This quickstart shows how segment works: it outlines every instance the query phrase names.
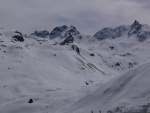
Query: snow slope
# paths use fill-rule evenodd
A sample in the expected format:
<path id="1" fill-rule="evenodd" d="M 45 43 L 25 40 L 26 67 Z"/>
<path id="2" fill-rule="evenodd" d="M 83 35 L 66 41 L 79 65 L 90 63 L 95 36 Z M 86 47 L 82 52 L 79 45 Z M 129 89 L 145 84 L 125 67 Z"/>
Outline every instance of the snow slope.
<path id="1" fill-rule="evenodd" d="M 20 34 L 16 33 L 16 30 L 4 29 L 0 29 L 1 36 L 0 37 L 0 82 L 0 112 L 3 113 L 17 113 L 15 112 L 24 113 L 28 112 L 33 113 L 40 113 L 55 112 L 74 102 L 96 88 L 98 84 L 99 85 L 115 76 L 115 75 L 110 72 L 105 68 L 98 64 L 100 58 L 96 56 L 90 56 L 90 51 L 83 45 L 79 45 L 75 43 L 78 47 L 82 48 L 79 53 L 74 49 L 72 48 L 72 44 L 63 46 L 59 45 L 55 45 L 55 41 L 44 39 L 38 37 L 30 36 L 24 36 L 24 41 L 22 42 L 12 38 L 12 37 L 16 35 L 20 36 Z M 35 101 L 31 104 L 27 103 L 31 97 Z"/>
<path id="2" fill-rule="evenodd" d="M 149 99 L 138 104 L 139 100 L 133 98 L 136 97 L 142 99 L 141 95 L 145 94 L 141 92 L 147 92 L 148 88 L 142 90 L 142 87 L 146 86 L 147 82 L 140 81 L 142 76 L 138 72 L 146 73 L 145 69 L 149 67 L 149 63 L 142 64 L 144 62 L 148 62 L 150 57 L 150 27 L 147 25 L 142 25 L 136 21 L 130 26 L 121 26 L 116 28 L 106 29 L 102 30 L 98 36 L 107 34 L 107 29 L 110 33 L 102 39 L 91 36 L 87 36 L 81 33 L 73 26 L 68 27 L 66 26 L 57 27 L 51 32 L 46 30 L 34 32 L 32 35 L 25 35 L 14 29 L 0 29 L 0 101 L 0 113 L 46 113 L 71 112 L 90 112 L 93 110 L 97 112 L 100 110 L 104 112 L 108 110 L 114 111 L 116 107 L 122 107 L 118 109 L 126 111 L 130 110 L 133 106 L 135 110 L 142 110 L 143 109 L 137 106 L 147 106 Z M 137 82 L 141 82 L 136 87 L 139 92 L 135 93 L 136 91 L 132 89 L 134 83 L 137 84 Z M 142 75 L 146 76 L 145 80 L 149 81 L 147 74 Z M 28 103 L 29 99 L 33 99 L 33 103 Z M 123 95 L 129 92 L 131 95 Z M 143 99 L 147 99 L 146 95 Z"/>
<path id="3" fill-rule="evenodd" d="M 90 113 L 92 111 L 97 112 L 102 111 L 100 112 L 105 113 L 108 111 L 112 113 L 117 113 L 124 112 L 129 113 L 134 112 L 138 112 L 145 113 L 150 112 L 150 87 L 149 89 L 150 83 L 150 74 L 149 76 L 150 70 L 150 62 L 147 62 L 137 67 L 133 69 L 132 69 L 120 76 L 104 84 L 99 88 L 93 92 L 81 99 L 76 102 L 64 110 L 63 113 L 85 113 L 89 112 Z"/>

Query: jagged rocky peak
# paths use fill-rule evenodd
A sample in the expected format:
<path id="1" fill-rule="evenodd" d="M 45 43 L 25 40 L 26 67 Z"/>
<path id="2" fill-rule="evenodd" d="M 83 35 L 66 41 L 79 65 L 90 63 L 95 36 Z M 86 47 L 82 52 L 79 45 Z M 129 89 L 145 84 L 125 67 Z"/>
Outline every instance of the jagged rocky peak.
<path id="1" fill-rule="evenodd" d="M 49 36 L 49 32 L 46 30 L 36 30 L 38 31 L 34 31 L 31 35 L 37 36 L 43 38 L 47 38 L 45 37 Z"/>
<path id="2" fill-rule="evenodd" d="M 142 27 L 142 23 L 141 25 L 136 19 L 133 24 L 132 23 L 131 28 L 129 32 L 128 31 L 128 36 L 134 35 L 139 33 L 138 32 L 141 30 Z"/>
<path id="3" fill-rule="evenodd" d="M 59 32 L 65 31 L 65 30 L 69 28 L 65 25 L 62 26 L 56 27 L 55 27 L 52 32 L 54 31 Z"/>
<path id="4" fill-rule="evenodd" d="M 76 29 L 77 28 L 72 25 L 69 27 L 68 27 L 65 25 L 62 26 L 54 28 L 52 32 L 51 32 L 49 36 L 51 40 L 52 39 L 53 39 L 57 37 L 65 38 L 71 35 L 77 35 L 81 33 Z"/>
<path id="5" fill-rule="evenodd" d="M 115 28 L 105 28 L 97 32 L 94 36 L 95 37 L 101 40 L 109 38 L 115 38 L 120 37 L 124 35 L 128 35 L 128 37 L 135 35 L 138 37 L 142 30 L 143 26 L 144 25 L 140 24 L 136 19 L 133 24 L 129 26 L 127 26 L 123 25 Z M 146 35 L 148 34 L 150 33 L 146 33 Z M 143 35 L 142 36 L 143 38 Z"/>
<path id="6" fill-rule="evenodd" d="M 69 33 L 76 35 L 81 33 L 76 29 L 76 26 L 75 28 L 72 24 L 68 30 L 68 32 L 71 32 Z"/>
<path id="7" fill-rule="evenodd" d="M 70 32 L 66 35 L 65 36 L 65 37 L 63 41 L 59 43 L 61 44 L 59 45 L 65 45 L 66 44 L 73 43 L 74 42 L 74 38 Z"/>
<path id="8" fill-rule="evenodd" d="M 67 30 L 69 28 L 65 25 L 57 27 L 55 27 L 52 31 L 49 36 L 51 40 L 52 39 L 53 39 L 61 35 L 61 33 Z"/>
<path id="9" fill-rule="evenodd" d="M 142 42 L 146 40 L 148 38 L 150 38 L 150 26 L 146 25 L 144 25 L 140 24 L 136 19 L 132 25 L 131 24 L 130 31 L 128 33 L 129 38 L 131 36 L 136 36 L 138 40 L 138 41 Z"/>
<path id="10" fill-rule="evenodd" d="M 131 24 L 131 29 L 136 29 L 141 27 L 143 25 L 141 24 L 140 24 L 136 19 L 132 25 Z"/>
<path id="11" fill-rule="evenodd" d="M 61 44 L 59 45 L 65 45 L 66 44 L 73 43 L 75 39 L 76 40 L 81 40 L 82 39 L 82 35 L 81 34 L 76 28 L 76 26 L 75 28 L 72 24 L 67 30 L 60 35 L 61 39 L 65 39 L 59 43 Z"/>
<path id="12" fill-rule="evenodd" d="M 76 29 L 76 26 L 75 28 L 72 24 L 70 27 L 70 29 Z"/>
<path id="13" fill-rule="evenodd" d="M 76 29 L 77 28 L 72 25 L 59 36 L 62 38 L 66 38 L 71 36 L 76 37 L 80 38 L 78 36 L 82 35 L 80 33 L 80 32 Z"/>
<path id="14" fill-rule="evenodd" d="M 72 25 L 71 25 L 68 31 L 72 33 L 77 31 L 76 27 L 75 27 Z"/>

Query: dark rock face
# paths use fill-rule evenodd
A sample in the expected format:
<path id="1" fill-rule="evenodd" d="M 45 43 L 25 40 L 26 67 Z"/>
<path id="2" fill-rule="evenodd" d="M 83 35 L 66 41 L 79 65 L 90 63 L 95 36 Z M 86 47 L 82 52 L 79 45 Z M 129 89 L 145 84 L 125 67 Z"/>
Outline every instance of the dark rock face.
<path id="1" fill-rule="evenodd" d="M 95 34 L 94 37 L 95 37 L 101 40 L 106 39 L 112 37 L 113 37 L 113 29 L 111 28 L 105 28 Z"/>
<path id="2" fill-rule="evenodd" d="M 132 25 L 131 24 L 131 29 L 133 29 L 137 30 L 137 31 L 141 29 L 142 26 L 136 19 Z"/>
<path id="3" fill-rule="evenodd" d="M 109 46 L 109 47 L 112 51 L 114 48 L 114 46 Z"/>
<path id="4" fill-rule="evenodd" d="M 33 99 L 29 99 L 28 103 L 33 103 Z"/>
<path id="5" fill-rule="evenodd" d="M 120 63 L 118 62 L 114 65 L 116 66 L 120 66 Z"/>
<path id="6" fill-rule="evenodd" d="M 62 27 L 63 29 L 67 29 L 69 28 L 65 25 L 63 25 Z"/>
<path id="7" fill-rule="evenodd" d="M 76 45 L 72 45 L 71 48 L 77 52 L 79 54 L 80 54 L 80 50 Z"/>
<path id="8" fill-rule="evenodd" d="M 126 26 L 120 26 L 116 28 L 105 28 L 96 33 L 94 36 L 95 37 L 100 40 L 106 39 L 109 38 L 115 38 L 119 37 L 123 35 L 128 31 L 128 27 Z"/>
<path id="9" fill-rule="evenodd" d="M 57 27 L 52 30 L 55 31 L 61 32 L 65 30 L 65 29 L 69 29 L 68 28 L 65 24 L 64 26 Z"/>
<path id="10" fill-rule="evenodd" d="M 51 40 L 52 39 L 58 38 L 59 41 L 60 38 L 60 42 L 58 41 L 58 44 L 63 45 L 71 43 L 73 43 L 75 39 L 82 39 L 82 35 L 80 33 L 76 28 L 77 27 L 72 26 L 68 27 L 65 25 L 59 27 L 55 27 L 51 33 L 50 33 L 47 31 L 46 30 L 42 31 L 36 31 L 30 35 L 33 35 L 44 38 L 48 36 Z"/>
<path id="11" fill-rule="evenodd" d="M 61 35 L 61 33 L 67 30 L 69 28 L 65 25 L 59 27 L 57 27 L 53 29 L 53 30 L 49 35 L 50 39 L 53 39 Z"/>
<path id="12" fill-rule="evenodd" d="M 74 41 L 74 39 L 72 35 L 70 34 L 72 33 L 69 33 L 69 37 L 68 35 L 64 41 L 60 43 L 60 45 L 64 45 L 67 44 L 75 42 Z"/>
<path id="13" fill-rule="evenodd" d="M 135 34 L 139 33 L 140 29 L 141 31 L 142 25 L 143 24 L 141 24 L 135 20 L 133 24 L 132 23 L 131 28 L 129 32 L 128 33 L 129 38 L 131 35 L 135 35 Z"/>
<path id="14" fill-rule="evenodd" d="M 127 27 L 123 25 L 121 26 L 120 26 L 114 29 L 114 32 L 115 36 L 113 37 L 118 37 L 122 36 L 128 31 L 128 27 Z"/>
<path id="15" fill-rule="evenodd" d="M 12 37 L 15 41 L 25 42 L 24 41 L 24 40 L 23 36 L 16 35 Z"/>
<path id="16" fill-rule="evenodd" d="M 100 40 L 106 39 L 109 38 L 115 38 L 120 37 L 126 34 L 129 36 L 127 37 L 135 36 L 139 39 L 138 40 L 142 42 L 143 41 L 149 37 L 150 37 L 150 31 L 145 30 L 146 28 L 144 30 L 143 26 L 144 28 L 144 25 L 140 24 L 136 19 L 133 24 L 130 26 L 120 26 L 116 28 L 105 28 L 96 33 L 94 36 L 95 37 Z"/>
<path id="17" fill-rule="evenodd" d="M 150 31 L 146 29 L 149 29 L 144 27 L 147 25 L 143 25 L 138 22 L 135 20 L 135 21 L 131 26 L 131 28 L 128 34 L 129 37 L 133 35 L 135 35 L 137 37 L 138 41 L 142 42 L 146 40 L 146 39 L 150 37 Z"/>
<path id="18" fill-rule="evenodd" d="M 21 36 L 23 36 L 21 32 L 17 31 L 14 32 Z"/>
<path id="19" fill-rule="evenodd" d="M 42 38 L 46 38 L 49 34 L 49 32 L 45 30 L 41 31 L 36 31 L 30 35 L 32 35 L 37 36 Z"/>
<path id="20" fill-rule="evenodd" d="M 63 38 L 67 37 L 66 40 L 68 43 L 70 41 L 71 44 L 73 40 L 73 38 L 71 38 L 71 35 L 76 35 L 81 33 L 78 31 L 77 30 L 74 26 L 70 26 L 69 28 L 65 25 L 63 26 L 57 27 L 53 29 L 53 30 L 50 34 L 50 36 L 49 34 L 50 39 L 55 39 L 53 38 L 59 37 Z M 64 33 L 64 36 L 61 34 Z"/>
<path id="21" fill-rule="evenodd" d="M 150 30 L 149 32 L 150 27 L 149 26 L 140 24 L 136 19 L 133 24 L 130 26 L 124 26 L 124 25 L 114 28 L 105 28 L 96 33 L 94 36 L 95 37 L 100 40 L 103 40 L 109 38 L 115 38 L 120 37 L 124 35 L 128 35 L 128 37 L 134 36 L 138 38 L 136 39 L 141 42 L 145 41 L 146 39 L 150 37 Z"/>
<path id="22" fill-rule="evenodd" d="M 75 28 L 77 27 L 74 27 L 72 24 L 67 32 L 73 34 L 71 35 L 75 35 L 76 36 L 80 39 L 81 37 L 81 36 L 79 31 Z M 80 35 L 80 36 L 77 36 L 78 35 Z"/>
<path id="23" fill-rule="evenodd" d="M 150 38 L 150 31 L 144 31 L 146 32 L 141 32 L 137 34 L 138 40 L 141 42 L 145 41 L 149 36 Z"/>
<path id="24" fill-rule="evenodd" d="M 136 65 L 138 64 L 135 62 L 129 62 L 129 67 L 127 68 L 132 68 Z"/>
<path id="25" fill-rule="evenodd" d="M 91 53 L 90 56 L 95 56 L 94 53 Z"/>
<path id="26" fill-rule="evenodd" d="M 75 39 L 82 39 L 82 37 L 80 33 L 74 26 L 70 26 L 67 30 L 63 32 L 64 33 L 60 35 L 60 37 L 63 41 L 59 44 L 61 45 L 70 44 L 68 43 L 73 43 Z"/>
<path id="27" fill-rule="evenodd" d="M 84 83 L 87 85 L 89 85 L 89 83 L 87 82 Z"/>
<path id="28" fill-rule="evenodd" d="M 77 30 L 76 27 L 75 28 L 72 24 L 70 27 L 70 28 L 76 30 Z"/>

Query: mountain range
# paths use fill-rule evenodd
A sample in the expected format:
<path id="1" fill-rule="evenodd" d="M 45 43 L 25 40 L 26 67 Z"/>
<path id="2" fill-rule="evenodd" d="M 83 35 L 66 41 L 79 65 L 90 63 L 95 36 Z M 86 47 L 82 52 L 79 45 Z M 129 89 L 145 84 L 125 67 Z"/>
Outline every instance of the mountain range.
<path id="1" fill-rule="evenodd" d="M 149 74 L 150 70 L 150 64 L 149 60 L 150 56 L 150 26 L 141 24 L 136 20 L 130 25 L 124 25 L 114 28 L 104 28 L 96 33 L 92 36 L 88 36 L 83 34 L 79 31 L 73 25 L 69 27 L 65 25 L 54 28 L 51 32 L 47 30 L 37 30 L 27 36 L 18 30 L 12 29 L 0 28 L 0 101 L 0 113 L 98 113 L 102 113 L 139 112 L 145 113 L 150 112 L 150 78 Z"/>

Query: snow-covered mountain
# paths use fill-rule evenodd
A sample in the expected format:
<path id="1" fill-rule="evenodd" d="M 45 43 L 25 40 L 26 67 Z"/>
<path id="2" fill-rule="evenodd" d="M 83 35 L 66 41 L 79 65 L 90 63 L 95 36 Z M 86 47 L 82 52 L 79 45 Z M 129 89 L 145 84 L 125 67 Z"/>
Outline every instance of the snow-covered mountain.
<path id="1" fill-rule="evenodd" d="M 78 40 L 82 39 L 82 34 L 73 26 L 68 27 L 65 25 L 63 26 L 57 27 L 53 29 L 50 33 L 46 30 L 41 31 L 39 30 L 35 31 L 32 33 L 31 34 L 31 35 L 40 37 L 45 38 L 52 39 L 50 40 L 55 39 L 55 41 L 59 41 L 57 43 L 61 44 L 59 45 L 64 45 L 69 43 L 73 43 L 75 41 L 73 40 Z"/>
<path id="2" fill-rule="evenodd" d="M 43 38 L 45 38 L 49 36 L 51 34 L 46 30 L 36 30 L 38 31 L 34 31 L 34 32 L 30 34 L 36 36 Z"/>
<path id="3" fill-rule="evenodd" d="M 133 36 L 137 38 L 139 41 L 143 41 L 147 39 L 150 35 L 150 26 L 146 25 L 143 25 L 139 23 L 139 22 L 135 20 L 135 21 L 131 26 L 127 26 L 123 25 L 115 28 L 105 28 L 97 32 L 94 36 L 95 37 L 100 40 L 106 39 L 109 38 L 116 38 L 124 36 L 127 37 L 133 37 Z"/>
<path id="4" fill-rule="evenodd" d="M 101 111 L 105 113 L 106 111 L 110 110 L 116 113 L 118 109 L 123 111 L 136 110 L 143 110 L 144 108 L 138 106 L 147 106 L 146 108 L 148 111 L 150 102 L 149 97 L 149 90 L 148 86 L 150 82 L 148 74 L 149 70 L 150 46 L 150 27 L 147 25 L 143 25 L 136 21 L 131 25 L 127 26 L 123 25 L 116 28 L 105 28 L 96 33 L 94 36 L 87 36 L 81 33 L 73 26 L 68 27 L 66 25 L 54 28 L 52 31 L 44 30 L 37 30 L 29 35 L 25 35 L 18 31 L 13 29 L 0 29 L 0 73 L 0 113 L 57 113 L 55 112 L 66 113 L 97 112 Z M 126 94 L 130 92 L 130 96 Z"/>
<path id="5" fill-rule="evenodd" d="M 53 29 L 53 32 L 52 30 L 49 36 L 50 39 L 53 39 L 61 35 L 61 33 L 67 30 L 69 28 L 65 25 L 63 26 L 57 27 Z"/>

